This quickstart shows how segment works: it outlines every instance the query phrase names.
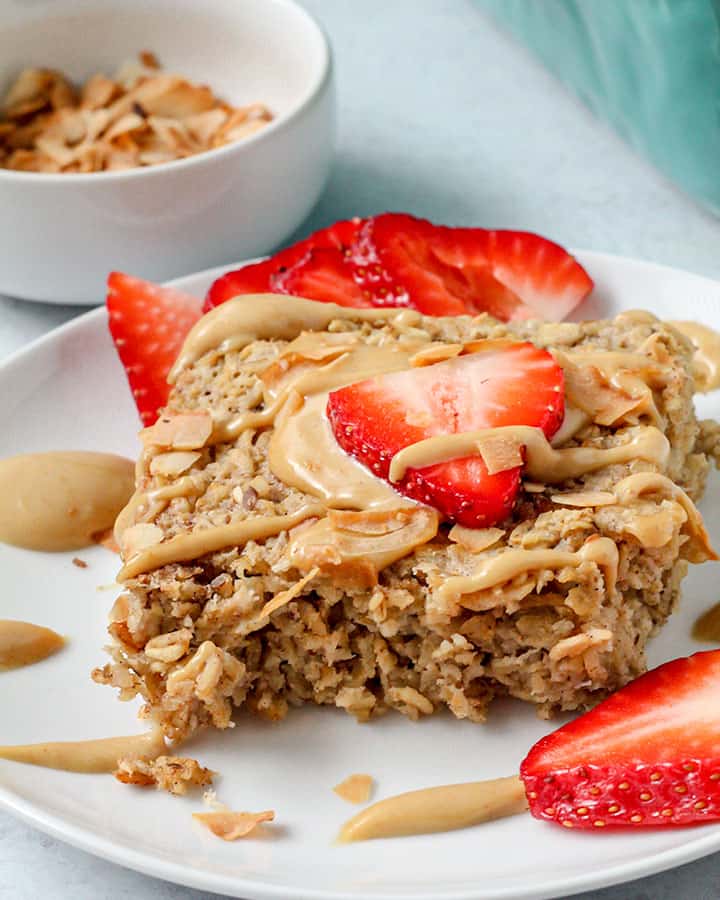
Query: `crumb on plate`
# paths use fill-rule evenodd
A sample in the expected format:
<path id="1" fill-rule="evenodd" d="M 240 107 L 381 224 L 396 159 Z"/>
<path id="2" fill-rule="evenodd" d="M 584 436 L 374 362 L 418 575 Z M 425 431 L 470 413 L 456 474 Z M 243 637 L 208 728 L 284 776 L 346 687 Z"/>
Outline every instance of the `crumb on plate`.
<path id="1" fill-rule="evenodd" d="M 355 804 L 359 804 L 368 803 L 373 789 L 374 783 L 372 776 L 365 774 L 352 774 L 332 789 L 339 797 L 347 802 Z"/>
<path id="2" fill-rule="evenodd" d="M 196 759 L 185 757 L 161 756 L 154 760 L 139 755 L 132 755 L 120 759 L 115 774 L 116 779 L 125 784 L 140 786 L 154 786 L 175 795 L 185 795 L 189 789 L 206 786 L 212 783 L 214 772 L 200 765 Z"/>

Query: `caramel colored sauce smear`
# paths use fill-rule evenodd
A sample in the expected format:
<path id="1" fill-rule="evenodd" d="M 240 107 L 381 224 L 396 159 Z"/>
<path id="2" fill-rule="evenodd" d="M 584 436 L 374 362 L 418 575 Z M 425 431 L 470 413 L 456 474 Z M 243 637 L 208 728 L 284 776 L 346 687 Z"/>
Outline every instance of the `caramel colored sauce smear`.
<path id="1" fill-rule="evenodd" d="M 132 754 L 142 755 L 153 759 L 165 752 L 165 744 L 161 732 L 158 730 L 139 735 L 80 741 L 54 742 L 20 745 L 0 746 L 0 759 L 71 772 L 89 774 L 108 773 L 114 771 L 120 758 Z"/>
<path id="2" fill-rule="evenodd" d="M 528 809 L 524 786 L 518 776 L 493 780 L 443 786 L 409 792 L 385 799 L 361 811 L 343 826 L 338 837 L 339 842 L 347 843 L 365 840 L 450 831 L 521 813 Z"/>
<path id="3" fill-rule="evenodd" d="M 38 662 L 55 653 L 63 647 L 65 640 L 62 636 L 47 628 L 26 622 L 13 620 L 0 620 L 0 671 L 28 666 Z"/>
<path id="4" fill-rule="evenodd" d="M 92 544 L 94 535 L 111 527 L 120 511 L 128 501 L 134 491 L 134 465 L 130 460 L 110 454 L 76 451 L 58 451 L 14 456 L 0 461 L 0 542 L 28 549 L 42 551 L 65 551 L 79 549 Z"/>
<path id="5" fill-rule="evenodd" d="M 692 631 L 692 639 L 699 641 L 720 643 L 720 602 L 712 607 L 699 617 L 694 624 Z"/>
<path id="6" fill-rule="evenodd" d="M 670 323 L 688 338 L 689 338 L 696 348 L 693 362 L 698 390 L 702 392 L 708 392 L 720 388 L 720 333 L 705 325 L 691 321 L 671 321 Z"/>

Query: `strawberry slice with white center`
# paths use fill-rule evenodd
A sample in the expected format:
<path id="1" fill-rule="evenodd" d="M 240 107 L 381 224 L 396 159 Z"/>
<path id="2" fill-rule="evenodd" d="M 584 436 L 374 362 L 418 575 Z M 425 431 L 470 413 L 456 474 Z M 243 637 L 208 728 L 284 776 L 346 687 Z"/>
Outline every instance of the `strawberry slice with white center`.
<path id="1" fill-rule="evenodd" d="M 118 354 L 125 369 L 140 417 L 145 426 L 153 424 L 157 418 L 158 410 L 166 404 L 170 389 L 166 379 L 187 334 L 201 315 L 202 300 L 187 294 L 118 272 L 112 272 L 108 278 L 107 305 L 110 331 Z"/>
<path id="2" fill-rule="evenodd" d="M 553 321 L 563 320 L 593 288 L 593 282 L 579 263 L 560 246 L 536 234 L 512 231 L 438 226 L 405 214 L 387 213 L 367 220 L 358 233 L 350 255 L 355 267 L 355 280 L 379 303 L 411 306 L 428 315 L 489 314 L 503 321 L 537 318 Z"/>
<path id="3" fill-rule="evenodd" d="M 601 829 L 609 827 L 686 825 L 720 819 L 720 651 L 708 651 L 669 662 L 635 680 L 590 711 L 537 742 L 521 765 L 521 773 L 533 816 L 569 827 Z"/>
<path id="4" fill-rule="evenodd" d="M 392 456 L 405 447 L 429 437 L 511 425 L 539 427 L 549 439 L 560 426 L 564 413 L 563 372 L 549 353 L 529 343 L 515 343 L 493 348 L 426 367 L 378 376 L 331 392 L 326 409 L 337 443 L 379 477 L 388 480 Z M 520 485 L 521 466 L 490 475 L 481 456 L 471 456 L 410 470 L 393 486 L 404 494 L 438 509 L 446 519 L 471 527 L 485 527 L 501 520 L 510 513 Z"/>

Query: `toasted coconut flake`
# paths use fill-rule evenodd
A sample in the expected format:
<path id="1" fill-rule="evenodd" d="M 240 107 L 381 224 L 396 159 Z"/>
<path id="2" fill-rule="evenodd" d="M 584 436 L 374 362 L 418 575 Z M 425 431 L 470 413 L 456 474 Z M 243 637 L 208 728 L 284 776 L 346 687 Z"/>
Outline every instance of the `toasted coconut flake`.
<path id="1" fill-rule="evenodd" d="M 545 491 L 546 485 L 537 482 L 525 481 L 523 485 L 524 490 L 529 493 L 541 493 Z"/>
<path id="2" fill-rule="evenodd" d="M 144 118 L 136 113 L 131 112 L 124 115 L 112 124 L 107 130 L 104 135 L 105 140 L 112 141 L 120 136 L 138 129 L 146 127 L 146 122 Z"/>
<path id="3" fill-rule="evenodd" d="M 605 375 L 594 365 L 581 359 L 579 354 L 576 359 L 560 351 L 553 352 L 564 371 L 566 397 L 569 404 L 585 412 L 598 424 L 606 426 L 614 425 L 626 420 L 634 414 L 636 419 L 648 402 L 645 394 L 650 394 L 648 386 L 635 380 L 642 392 L 639 396 L 609 382 Z"/>
<path id="4" fill-rule="evenodd" d="M 613 633 L 606 629 L 595 628 L 560 640 L 550 650 L 548 655 L 551 661 L 556 661 L 565 657 L 575 657 L 584 653 L 592 648 L 612 649 Z"/>
<path id="5" fill-rule="evenodd" d="M 160 63 L 156 55 L 152 51 L 146 50 L 142 50 L 138 55 L 140 61 L 143 66 L 149 69 L 159 70 L 161 68 Z"/>
<path id="6" fill-rule="evenodd" d="M 54 74 L 51 70 L 39 68 L 28 68 L 21 71 L 5 95 L 2 105 L 7 114 L 14 109 L 20 108 L 24 105 L 40 99 L 45 104 L 47 100 L 47 95 L 54 80 Z"/>
<path id="7" fill-rule="evenodd" d="M 478 448 L 490 475 L 523 466 L 522 444 L 511 437 L 493 436 L 478 440 Z"/>
<path id="8" fill-rule="evenodd" d="M 292 536 L 289 549 L 290 562 L 302 571 L 317 567 L 321 572 L 333 575 L 341 574 L 366 586 L 376 583 L 379 571 L 435 537 L 439 524 L 437 511 L 424 507 L 404 507 L 393 510 L 371 510 L 360 512 L 330 510 L 327 516 Z"/>
<path id="9" fill-rule="evenodd" d="M 150 523 L 139 523 L 126 529 L 121 536 L 124 559 L 130 559 L 143 550 L 161 543 L 164 538 L 164 533 L 158 526 Z"/>
<path id="10" fill-rule="evenodd" d="M 143 51 L 139 58 L 121 66 L 113 79 L 97 72 L 77 91 L 62 74 L 51 69 L 29 68 L 22 71 L 4 98 L 0 123 L 0 166 L 21 171 L 54 172 L 80 172 L 115 171 L 134 167 L 161 164 L 209 150 L 251 135 L 271 121 L 272 113 L 262 103 L 235 109 L 215 96 L 207 86 L 193 84 L 180 76 L 160 71 L 156 57 L 148 51 Z M 77 152 L 71 155 L 69 147 L 77 147 Z"/>
<path id="11" fill-rule="evenodd" d="M 272 809 L 257 813 L 245 812 L 217 811 L 202 813 L 194 813 L 193 818 L 205 826 L 216 836 L 226 841 L 234 841 L 248 835 L 261 823 L 274 821 L 275 813 Z"/>
<path id="12" fill-rule="evenodd" d="M 75 159 L 75 155 L 74 151 L 66 147 L 62 142 L 48 138 L 38 138 L 36 145 L 38 150 L 54 162 L 61 168 L 71 164 Z"/>
<path id="13" fill-rule="evenodd" d="M 411 366 L 416 367 L 420 367 L 429 365 L 455 357 L 461 354 L 464 348 L 463 344 L 457 343 L 433 343 L 426 347 L 416 352 L 409 360 Z"/>
<path id="14" fill-rule="evenodd" d="M 309 582 L 310 582 L 318 575 L 320 571 L 318 567 L 314 567 L 305 576 L 295 583 L 292 587 L 280 592 L 263 606 L 260 612 L 260 617 L 268 617 L 274 612 L 284 606 L 302 593 Z"/>
<path id="15" fill-rule="evenodd" d="M 80 104 L 82 108 L 90 110 L 97 110 L 110 104 L 118 95 L 122 89 L 116 82 L 101 73 L 97 73 L 90 78 L 82 87 L 80 97 Z"/>
<path id="16" fill-rule="evenodd" d="M 212 418 L 209 413 L 202 411 L 197 413 L 165 414 L 160 417 L 154 425 L 141 432 L 142 441 L 146 444 L 171 448 L 178 450 L 194 450 L 201 449 L 206 443 L 212 432 Z"/>
<path id="17" fill-rule="evenodd" d="M 354 804 L 363 804 L 369 801 L 373 789 L 374 781 L 371 775 L 365 774 L 352 774 L 334 787 L 333 790 L 339 797 L 347 802 Z"/>
<path id="18" fill-rule="evenodd" d="M 505 534 L 504 530 L 496 528 L 487 528 L 475 529 L 456 524 L 450 530 L 448 534 L 449 539 L 455 542 L 470 552 L 480 552 L 491 547 L 499 541 Z"/>
<path id="19" fill-rule="evenodd" d="M 154 475 L 160 475 L 166 477 L 173 477 L 182 474 L 192 467 L 201 457 L 201 453 L 197 451 L 170 451 L 158 455 L 153 458 L 150 463 L 150 472 Z"/>
<path id="20" fill-rule="evenodd" d="M 64 108 L 74 105 L 76 101 L 75 92 L 71 84 L 59 73 L 55 73 L 54 81 L 49 90 L 49 98 L 50 104 L 55 111 Z"/>
<path id="21" fill-rule="evenodd" d="M 220 108 L 215 108 L 186 117 L 184 121 L 184 124 L 189 134 L 200 144 L 206 146 L 211 145 L 214 137 L 226 122 L 228 118 L 228 112 Z"/>
<path id="22" fill-rule="evenodd" d="M 555 504 L 575 507 L 597 507 L 611 505 L 617 503 L 617 499 L 613 493 L 604 491 L 584 491 L 580 492 L 569 492 L 552 494 L 550 498 Z"/>

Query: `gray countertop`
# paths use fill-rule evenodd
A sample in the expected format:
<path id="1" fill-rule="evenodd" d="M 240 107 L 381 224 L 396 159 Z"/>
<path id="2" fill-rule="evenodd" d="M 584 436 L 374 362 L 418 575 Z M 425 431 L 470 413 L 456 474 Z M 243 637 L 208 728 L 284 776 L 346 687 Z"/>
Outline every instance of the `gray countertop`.
<path id="1" fill-rule="evenodd" d="M 328 188 L 300 234 L 349 215 L 364 215 L 389 209 L 404 210 L 450 224 L 476 224 L 539 231 L 569 246 L 644 258 L 720 278 L 720 223 L 673 187 L 570 96 L 523 51 L 480 15 L 468 0 L 315 0 L 304 3 L 324 24 L 334 45 L 338 78 L 340 117 L 338 153 Z M 150 900 L 196 900 L 211 895 L 153 880 L 76 851 L 0 813 L 0 900 L 33 900 L 38 896 L 77 900 L 141 897 Z M 716 900 L 720 881 L 720 855 L 631 884 L 582 895 L 589 900 Z M 0 298 L 0 358 L 82 311 Z"/>

